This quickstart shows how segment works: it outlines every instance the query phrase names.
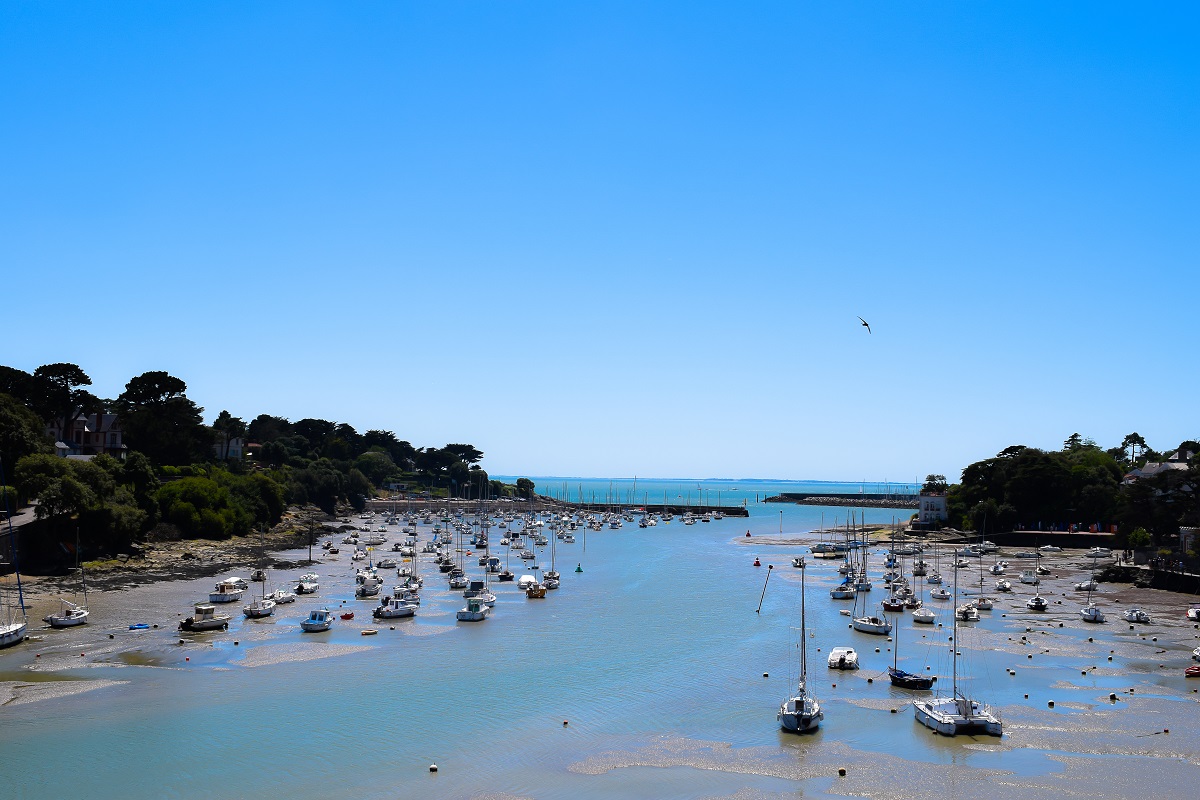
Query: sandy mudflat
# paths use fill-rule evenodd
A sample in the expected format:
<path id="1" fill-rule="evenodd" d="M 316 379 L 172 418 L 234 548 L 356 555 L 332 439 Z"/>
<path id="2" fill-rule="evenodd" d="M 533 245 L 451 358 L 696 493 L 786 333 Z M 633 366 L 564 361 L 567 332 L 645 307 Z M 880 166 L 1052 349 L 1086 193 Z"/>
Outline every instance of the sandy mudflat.
<path id="1" fill-rule="evenodd" d="M 30 683 L 13 681 L 0 681 L 0 705 L 19 705 L 57 698 L 62 698 L 112 686 L 123 685 L 126 681 L 96 680 L 71 680 L 69 681 L 42 681 Z"/>
<path id="2" fill-rule="evenodd" d="M 234 665 L 246 667 L 257 667 L 302 662 L 347 655 L 372 649 L 370 645 L 348 645 L 308 642 L 298 642 L 273 645 L 262 645 L 249 648 L 243 657 L 229 662 Z"/>

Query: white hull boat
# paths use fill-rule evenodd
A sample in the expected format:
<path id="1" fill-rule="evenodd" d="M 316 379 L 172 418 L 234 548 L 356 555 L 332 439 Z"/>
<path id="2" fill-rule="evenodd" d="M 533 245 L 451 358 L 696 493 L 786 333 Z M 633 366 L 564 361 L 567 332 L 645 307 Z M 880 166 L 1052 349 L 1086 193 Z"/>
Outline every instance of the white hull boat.
<path id="1" fill-rule="evenodd" d="M 303 632 L 321 632 L 330 630 L 334 622 L 335 618 L 334 614 L 326 608 L 312 610 L 307 618 L 301 621 L 301 627 Z"/>
<path id="2" fill-rule="evenodd" d="M 1083 621 L 1091 623 L 1103 623 L 1107 620 L 1100 608 L 1093 603 L 1090 603 L 1082 608 L 1079 613 Z"/>
<path id="3" fill-rule="evenodd" d="M 914 622 L 924 624 L 933 624 L 936 619 L 936 614 L 931 610 L 926 607 L 921 607 L 913 610 L 912 615 Z"/>
<path id="4" fill-rule="evenodd" d="M 962 697 L 954 698 L 923 698 L 914 701 L 914 709 L 916 717 L 922 724 L 940 734 L 948 736 L 983 734 L 995 736 L 1002 736 L 1002 724 L 998 717 L 987 707 Z"/>
<path id="5" fill-rule="evenodd" d="M 61 609 L 46 616 L 42 619 L 53 628 L 66 628 L 86 624 L 90 613 L 87 608 L 65 600 L 61 600 Z"/>
<path id="6" fill-rule="evenodd" d="M 228 624 L 231 618 L 230 614 L 217 613 L 214 605 L 208 604 L 199 604 L 195 606 L 193 616 L 187 618 L 179 623 L 179 630 L 193 632 L 228 628 Z"/>
<path id="7" fill-rule="evenodd" d="M 267 617 L 273 615 L 276 603 L 272 598 L 265 597 L 256 599 L 250 604 L 243 607 L 243 613 L 245 617 L 253 619 Z"/>
<path id="8" fill-rule="evenodd" d="M 852 623 L 854 630 L 865 633 L 876 635 L 886 635 L 890 633 L 892 629 L 892 624 L 885 618 L 870 616 L 855 618 Z"/>
<path id="9" fill-rule="evenodd" d="M 836 647 L 831 650 L 827 661 L 829 668 L 843 670 L 853 670 L 859 668 L 857 652 L 852 648 L 848 647 Z"/>
<path id="10" fill-rule="evenodd" d="M 1150 615 L 1138 608 L 1132 608 L 1124 611 L 1123 618 L 1128 622 L 1144 624 L 1149 624 L 1151 621 Z"/>

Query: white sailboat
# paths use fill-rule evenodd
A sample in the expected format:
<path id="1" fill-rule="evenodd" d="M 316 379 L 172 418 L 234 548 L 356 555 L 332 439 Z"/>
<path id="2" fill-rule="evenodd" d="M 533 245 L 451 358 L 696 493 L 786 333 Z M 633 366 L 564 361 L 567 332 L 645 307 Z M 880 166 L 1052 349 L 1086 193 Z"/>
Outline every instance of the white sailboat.
<path id="1" fill-rule="evenodd" d="M 914 713 L 919 722 L 940 734 L 948 736 L 982 733 L 999 737 L 1003 731 L 1001 719 L 988 707 L 960 693 L 957 681 L 957 660 L 960 644 L 958 634 L 958 614 L 954 618 L 952 649 L 952 695 L 948 697 L 920 698 L 913 701 Z M 954 594 L 957 598 L 957 568 L 955 568 Z"/>
<path id="2" fill-rule="evenodd" d="M 86 582 L 85 572 L 79 557 L 79 539 L 77 534 L 76 548 L 77 566 L 80 571 L 81 587 L 84 601 L 82 605 L 60 598 L 60 610 L 44 616 L 43 621 L 47 623 L 53 628 L 63 628 L 79 626 L 87 623 L 90 614 L 87 603 Z"/>
<path id="3" fill-rule="evenodd" d="M 0 590 L 0 649 L 15 645 L 25 640 L 28 627 L 19 567 L 17 540 L 13 532 L 11 521 L 12 509 L 8 507 L 9 494 L 3 491 L 3 509 L 5 513 L 9 551 L 14 572 L 14 586 L 9 586 L 7 580 Z M 5 485 L 3 464 L 0 464 L 0 487 Z"/>
<path id="4" fill-rule="evenodd" d="M 1087 583 L 1087 603 L 1079 612 L 1083 621 L 1097 624 L 1106 622 L 1105 616 L 1100 608 L 1092 601 L 1091 597 L 1092 593 L 1097 587 L 1094 575 L 1095 565 L 1095 560 L 1098 555 L 1093 554 L 1093 574 Z"/>
<path id="5" fill-rule="evenodd" d="M 777 719 L 782 729 L 796 732 L 815 730 L 823 718 L 823 712 L 817 699 L 808 691 L 807 680 L 805 594 L 805 566 L 802 560 L 799 566 L 801 572 L 801 639 L 800 646 L 801 658 L 800 662 L 801 670 L 797 691 L 782 704 L 777 715 Z"/>

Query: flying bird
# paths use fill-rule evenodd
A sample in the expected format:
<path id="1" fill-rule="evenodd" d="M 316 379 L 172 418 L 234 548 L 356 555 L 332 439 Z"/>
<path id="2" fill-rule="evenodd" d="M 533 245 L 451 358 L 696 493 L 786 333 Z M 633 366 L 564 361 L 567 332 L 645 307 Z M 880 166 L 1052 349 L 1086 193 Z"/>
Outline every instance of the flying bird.
<path id="1" fill-rule="evenodd" d="M 869 325 L 863 318 L 859 317 L 858 316 L 863 327 L 867 327 L 868 333 L 872 333 Z"/>

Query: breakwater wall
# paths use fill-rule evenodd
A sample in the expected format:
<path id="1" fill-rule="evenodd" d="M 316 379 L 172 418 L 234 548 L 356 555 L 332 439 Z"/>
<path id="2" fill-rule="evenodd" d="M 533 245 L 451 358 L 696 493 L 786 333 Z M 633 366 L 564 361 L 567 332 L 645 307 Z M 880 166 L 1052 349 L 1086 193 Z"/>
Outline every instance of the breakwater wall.
<path id="1" fill-rule="evenodd" d="M 690 512 L 694 515 L 701 515 L 707 512 L 715 513 L 719 512 L 729 517 L 749 517 L 748 510 L 742 506 L 719 506 L 715 505 L 691 506 L 680 504 L 648 504 L 622 505 L 579 503 L 568 503 L 560 501 L 552 504 L 556 507 L 565 508 L 587 512 L 605 512 L 641 514 L 643 509 L 651 513 L 660 513 L 669 512 L 673 514 L 680 515 Z"/>
<path id="2" fill-rule="evenodd" d="M 765 498 L 764 502 L 780 502 L 807 505 L 853 507 L 894 508 L 913 509 L 918 508 L 918 496 L 911 494 L 857 493 L 781 493 L 781 494 Z"/>

